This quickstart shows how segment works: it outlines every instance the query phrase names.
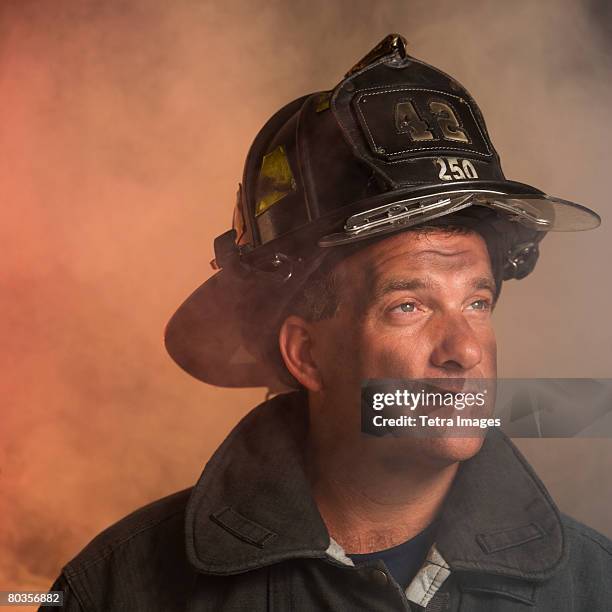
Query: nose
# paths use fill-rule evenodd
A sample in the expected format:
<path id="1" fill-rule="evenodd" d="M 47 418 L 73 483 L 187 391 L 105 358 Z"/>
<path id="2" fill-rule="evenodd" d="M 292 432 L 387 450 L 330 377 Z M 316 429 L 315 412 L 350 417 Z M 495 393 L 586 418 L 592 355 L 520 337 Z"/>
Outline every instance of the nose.
<path id="1" fill-rule="evenodd" d="M 430 359 L 433 366 L 449 374 L 466 372 L 477 366 L 481 362 L 483 355 L 483 349 L 476 333 L 463 316 L 447 316 L 439 321 L 437 340 L 434 344 Z"/>

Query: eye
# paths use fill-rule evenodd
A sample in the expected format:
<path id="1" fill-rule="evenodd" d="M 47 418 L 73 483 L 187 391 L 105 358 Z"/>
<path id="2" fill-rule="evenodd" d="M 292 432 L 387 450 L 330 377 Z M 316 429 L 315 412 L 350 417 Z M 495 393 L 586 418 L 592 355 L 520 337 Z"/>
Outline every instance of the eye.
<path id="1" fill-rule="evenodd" d="M 490 310 L 491 306 L 491 304 L 489 300 L 484 299 L 480 299 L 475 301 L 470 304 L 470 308 L 474 309 L 475 310 Z"/>
<path id="2" fill-rule="evenodd" d="M 413 313 L 417 310 L 416 303 L 414 302 L 406 302 L 401 304 L 400 304 L 392 309 L 392 312 Z"/>

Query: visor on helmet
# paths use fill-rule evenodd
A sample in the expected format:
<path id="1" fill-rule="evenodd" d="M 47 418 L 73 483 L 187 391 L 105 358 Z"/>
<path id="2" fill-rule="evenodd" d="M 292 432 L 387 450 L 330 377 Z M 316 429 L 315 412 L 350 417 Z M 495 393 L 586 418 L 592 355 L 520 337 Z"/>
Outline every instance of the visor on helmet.
<path id="1" fill-rule="evenodd" d="M 503 213 L 508 220 L 519 223 L 530 229 L 543 232 L 554 231 L 579 231 L 592 229 L 600 225 L 600 218 L 594 211 L 572 202 L 543 194 L 510 194 L 493 190 L 475 190 L 452 190 L 431 195 L 408 197 L 362 211 L 349 217 L 344 225 L 343 231 L 329 234 L 321 238 L 317 244 L 321 247 L 328 247 L 343 244 L 402 229 L 424 224 L 434 219 L 457 212 L 471 206 L 481 206 Z"/>

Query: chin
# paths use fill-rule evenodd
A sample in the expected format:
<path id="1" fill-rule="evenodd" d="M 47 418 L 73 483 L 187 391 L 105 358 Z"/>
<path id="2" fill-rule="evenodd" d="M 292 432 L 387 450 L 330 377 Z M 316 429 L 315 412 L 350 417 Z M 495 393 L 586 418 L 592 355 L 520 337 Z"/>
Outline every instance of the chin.
<path id="1" fill-rule="evenodd" d="M 391 445 L 386 448 L 392 452 L 386 452 L 387 460 L 393 464 L 394 469 L 398 469 L 403 464 L 407 467 L 414 468 L 415 464 L 431 467 L 446 467 L 455 463 L 465 461 L 476 455 L 480 451 L 485 437 L 436 437 L 426 438 L 404 437 L 395 439 Z M 390 438 L 384 439 L 389 445 Z"/>
<path id="2" fill-rule="evenodd" d="M 422 455 L 434 461 L 450 464 L 467 460 L 476 455 L 480 450 L 483 444 L 484 438 L 480 437 L 452 437 L 424 438 L 418 441 Z"/>

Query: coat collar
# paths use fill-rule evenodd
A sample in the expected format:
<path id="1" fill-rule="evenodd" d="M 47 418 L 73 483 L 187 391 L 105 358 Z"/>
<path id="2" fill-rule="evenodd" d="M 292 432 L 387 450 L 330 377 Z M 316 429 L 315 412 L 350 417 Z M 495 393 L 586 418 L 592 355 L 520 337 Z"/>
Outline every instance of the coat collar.
<path id="1" fill-rule="evenodd" d="M 305 392 L 297 392 L 278 396 L 256 407 L 240 422 L 210 459 L 189 500 L 186 515 L 187 551 L 191 562 L 200 572 L 222 575 L 239 573 L 293 558 L 325 558 L 331 540 L 310 491 L 303 462 L 305 437 L 307 433 L 307 404 Z M 562 564 L 566 556 L 563 532 L 559 513 L 543 485 L 513 444 L 501 432 L 489 431 L 482 449 L 476 456 L 461 465 L 440 517 L 436 546 L 453 571 L 461 571 L 464 575 L 489 573 L 502 579 L 545 580 Z M 477 589 L 477 578 L 469 583 Z"/>
<path id="2" fill-rule="evenodd" d="M 549 578 L 567 558 L 563 528 L 559 512 L 544 486 L 520 452 L 506 436 L 497 430 L 490 429 L 481 450 L 476 456 L 462 464 L 444 505 L 436 541 L 437 548 L 453 570 L 476 571 L 535 581 L 543 581 Z"/>
<path id="3" fill-rule="evenodd" d="M 310 492 L 302 460 L 307 421 L 307 416 L 304 393 L 298 392 L 278 396 L 258 406 L 243 418 L 210 459 L 190 498 L 186 513 L 187 550 L 191 563 L 201 571 L 214 574 L 234 574 L 295 557 L 324 557 L 329 543 L 328 533 Z"/>

